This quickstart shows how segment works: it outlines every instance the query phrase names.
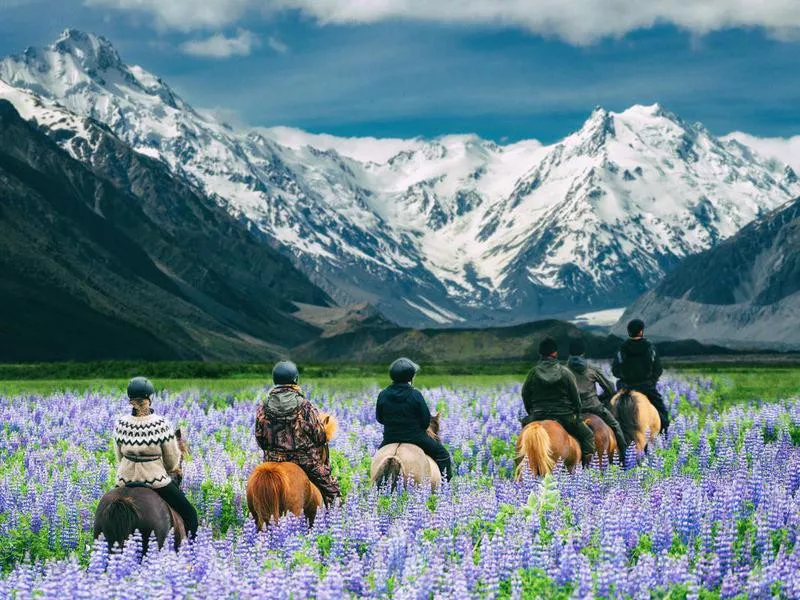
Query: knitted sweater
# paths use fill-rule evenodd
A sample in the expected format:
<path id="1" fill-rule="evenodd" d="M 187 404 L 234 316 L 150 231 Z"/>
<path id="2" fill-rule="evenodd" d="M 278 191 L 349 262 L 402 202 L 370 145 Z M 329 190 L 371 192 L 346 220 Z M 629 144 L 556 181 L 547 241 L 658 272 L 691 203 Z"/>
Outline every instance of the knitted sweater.
<path id="1" fill-rule="evenodd" d="M 117 477 L 117 486 L 122 487 L 131 482 L 142 483 L 154 488 L 164 487 L 172 481 L 167 472 L 175 471 L 180 465 L 181 452 L 171 423 L 163 416 L 152 414 L 141 417 L 126 415 L 119 418 L 115 428 L 115 445 L 118 462 Z"/>

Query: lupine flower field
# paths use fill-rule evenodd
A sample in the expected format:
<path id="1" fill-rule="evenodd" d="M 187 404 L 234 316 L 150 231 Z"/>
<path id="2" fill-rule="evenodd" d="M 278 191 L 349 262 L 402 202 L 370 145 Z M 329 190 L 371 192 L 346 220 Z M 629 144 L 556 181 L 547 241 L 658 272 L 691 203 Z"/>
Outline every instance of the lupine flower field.
<path id="1" fill-rule="evenodd" d="M 368 487 L 368 464 L 382 434 L 374 419 L 375 390 L 336 393 L 317 388 L 308 391 L 315 403 L 338 417 L 341 431 L 332 444 L 333 462 L 346 496 L 342 506 L 321 513 L 310 531 L 302 520 L 288 517 L 259 534 L 246 513 L 245 481 L 260 457 L 252 432 L 257 397 L 204 394 L 161 395 L 153 406 L 183 428 L 190 450 L 183 486 L 201 516 L 198 540 L 175 553 L 169 547 L 142 557 L 135 541 L 109 556 L 104 543 L 94 543 L 90 536 L 95 502 L 113 483 L 114 461 L 110 438 L 115 416 L 127 409 L 123 394 L 27 396 L 0 399 L 0 598 L 336 598 L 352 596 L 407 598 L 800 598 L 800 401 L 734 407 L 717 414 L 706 401 L 711 383 L 666 378 L 662 386 L 678 415 L 667 437 L 657 440 L 638 466 L 629 453 L 626 469 L 614 466 L 512 481 L 514 446 L 522 408 L 518 385 L 425 390 L 429 405 L 442 413 L 442 439 L 452 452 L 458 476 L 435 496 L 425 487 L 390 495 Z"/>

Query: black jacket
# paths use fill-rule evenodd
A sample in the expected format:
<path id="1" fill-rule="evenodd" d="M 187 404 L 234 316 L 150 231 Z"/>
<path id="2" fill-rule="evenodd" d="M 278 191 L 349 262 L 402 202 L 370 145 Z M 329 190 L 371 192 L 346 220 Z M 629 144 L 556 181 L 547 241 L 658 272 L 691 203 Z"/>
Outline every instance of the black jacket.
<path id="1" fill-rule="evenodd" d="M 647 339 L 640 339 L 627 339 L 621 346 L 613 361 L 612 370 L 613 374 L 627 386 L 653 386 L 664 372 L 654 346 Z"/>
<path id="2" fill-rule="evenodd" d="M 425 433 L 430 424 L 431 416 L 429 409 L 421 393 L 409 384 L 394 383 L 380 392 L 376 407 L 376 420 L 384 426 L 384 443 L 410 442 L 417 438 Z"/>
<path id="3" fill-rule="evenodd" d="M 581 401 L 575 377 L 567 368 L 559 363 L 556 358 L 544 358 L 530 371 L 523 385 L 522 392 L 523 403 L 528 414 L 537 418 L 564 417 L 577 417 L 581 409 Z"/>
<path id="4" fill-rule="evenodd" d="M 602 402 L 605 404 L 610 400 L 614 393 L 614 386 L 602 372 L 588 364 L 585 358 L 578 356 L 571 356 L 566 364 L 575 377 L 581 399 L 583 409 L 590 408 L 595 408 L 601 405 L 601 398 L 598 398 L 596 385 L 600 385 L 602 389 Z"/>

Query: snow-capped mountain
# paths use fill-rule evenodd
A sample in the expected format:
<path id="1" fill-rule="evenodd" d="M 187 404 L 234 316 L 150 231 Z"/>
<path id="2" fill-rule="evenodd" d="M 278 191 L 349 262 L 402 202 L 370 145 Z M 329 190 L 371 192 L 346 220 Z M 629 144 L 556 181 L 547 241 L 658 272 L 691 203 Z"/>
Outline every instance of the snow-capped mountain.
<path id="1" fill-rule="evenodd" d="M 139 67 L 126 65 L 106 39 L 68 29 L 50 48 L 25 50 L 0 62 L 0 79 L 58 103 L 78 115 L 101 121 L 139 152 L 164 161 L 176 176 L 182 177 L 259 230 L 339 302 L 370 302 L 392 319 L 404 325 L 482 324 L 526 321 L 537 316 L 624 305 L 650 287 L 682 258 L 709 248 L 760 215 L 800 193 L 800 184 L 793 170 L 774 159 L 765 159 L 737 140 L 719 140 L 700 125 L 686 123 L 658 106 L 635 106 L 618 114 L 597 108 L 579 131 L 548 147 L 531 140 L 502 146 L 467 134 L 429 140 L 343 139 L 282 128 L 237 130 L 192 108 L 161 80 Z M 82 158 L 90 161 L 91 145 L 84 145 Z"/>

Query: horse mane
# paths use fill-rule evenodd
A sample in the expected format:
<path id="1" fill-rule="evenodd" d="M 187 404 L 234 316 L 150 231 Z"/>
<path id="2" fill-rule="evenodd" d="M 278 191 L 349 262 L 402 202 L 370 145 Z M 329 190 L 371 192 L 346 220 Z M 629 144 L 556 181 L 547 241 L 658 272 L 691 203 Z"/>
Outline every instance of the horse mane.
<path id="1" fill-rule="evenodd" d="M 623 390 L 620 395 L 616 403 L 616 416 L 626 440 L 635 440 L 638 429 L 639 415 L 638 406 L 636 400 L 633 395 L 629 390 Z M 620 449 L 620 456 L 625 456 L 626 449 Z"/>
<path id="2" fill-rule="evenodd" d="M 426 434 L 433 439 L 438 442 L 440 441 L 440 429 L 441 425 L 440 420 L 440 415 L 437 413 L 431 415 L 430 423 L 428 429 L 426 430 Z"/>
<path id="3" fill-rule="evenodd" d="M 338 422 L 335 416 L 331 414 L 325 413 L 320 413 L 320 419 L 325 430 L 327 440 L 329 441 L 333 439 L 338 431 Z"/>

